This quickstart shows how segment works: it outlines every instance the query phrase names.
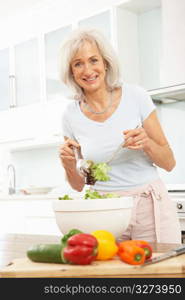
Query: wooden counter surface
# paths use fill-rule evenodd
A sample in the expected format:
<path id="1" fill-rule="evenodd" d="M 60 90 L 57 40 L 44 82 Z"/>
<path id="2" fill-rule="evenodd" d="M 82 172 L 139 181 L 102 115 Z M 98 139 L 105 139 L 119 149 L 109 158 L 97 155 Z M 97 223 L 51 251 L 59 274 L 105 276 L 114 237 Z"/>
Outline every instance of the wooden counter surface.
<path id="1" fill-rule="evenodd" d="M 30 245 L 41 243 L 59 243 L 61 237 L 57 236 L 13 234 L 0 235 L 0 277 L 54 277 L 67 277 L 98 277 L 102 278 L 111 277 L 111 278 L 116 277 L 127 278 L 131 277 L 144 278 L 150 277 L 154 278 L 161 277 L 176 277 L 180 278 L 185 277 L 185 254 L 154 264 L 143 267 L 139 266 L 134 266 L 126 264 L 116 257 L 115 259 L 107 261 L 94 261 L 91 265 L 81 266 L 77 266 L 65 264 L 59 264 L 37 263 L 30 261 L 26 256 L 26 251 Z M 158 255 L 178 246 L 177 244 L 152 244 L 154 255 Z"/>

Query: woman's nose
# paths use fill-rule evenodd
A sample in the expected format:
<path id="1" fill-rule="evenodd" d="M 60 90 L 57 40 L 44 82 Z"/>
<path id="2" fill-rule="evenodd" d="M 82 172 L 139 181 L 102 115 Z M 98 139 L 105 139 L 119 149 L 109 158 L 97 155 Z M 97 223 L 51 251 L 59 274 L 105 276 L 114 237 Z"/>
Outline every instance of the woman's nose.
<path id="1" fill-rule="evenodd" d="M 88 75 L 92 72 L 92 68 L 91 68 L 90 64 L 84 64 L 84 75 Z"/>

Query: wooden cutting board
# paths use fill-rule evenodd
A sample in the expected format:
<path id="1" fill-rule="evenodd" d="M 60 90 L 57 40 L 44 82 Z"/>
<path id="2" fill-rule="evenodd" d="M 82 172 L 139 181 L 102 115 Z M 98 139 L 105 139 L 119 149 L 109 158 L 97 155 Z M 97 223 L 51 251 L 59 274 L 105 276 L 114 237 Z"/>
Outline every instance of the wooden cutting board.
<path id="1" fill-rule="evenodd" d="M 27 258 L 22 258 L 13 260 L 9 265 L 0 270 L 0 277 L 40 277 L 62 277 L 60 278 L 69 277 L 81 277 L 85 278 L 90 277 L 122 277 L 120 278 L 129 277 L 181 277 L 179 278 L 185 277 L 185 254 L 179 256 L 171 258 L 161 262 L 143 267 L 141 266 L 137 266 L 129 265 L 123 262 L 117 257 L 115 259 L 107 261 L 95 261 L 90 265 L 82 266 L 78 265 L 58 264 L 40 263 L 36 263 L 31 261 Z M 161 253 L 154 254 L 154 256 L 159 255 Z"/>

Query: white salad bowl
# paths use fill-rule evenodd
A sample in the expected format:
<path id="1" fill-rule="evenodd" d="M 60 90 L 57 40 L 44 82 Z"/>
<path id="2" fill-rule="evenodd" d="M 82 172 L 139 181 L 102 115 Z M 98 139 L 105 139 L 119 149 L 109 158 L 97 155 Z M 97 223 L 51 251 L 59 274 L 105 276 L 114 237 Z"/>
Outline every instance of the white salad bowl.
<path id="1" fill-rule="evenodd" d="M 85 233 L 90 233 L 96 230 L 106 230 L 111 232 L 116 238 L 120 237 L 127 227 L 129 223 L 131 215 L 131 211 L 133 204 L 133 197 L 121 197 L 117 198 L 93 199 L 84 199 L 64 200 L 53 200 L 53 208 L 55 215 L 56 222 L 62 234 L 67 234 L 70 230 L 75 228 L 80 230 Z"/>

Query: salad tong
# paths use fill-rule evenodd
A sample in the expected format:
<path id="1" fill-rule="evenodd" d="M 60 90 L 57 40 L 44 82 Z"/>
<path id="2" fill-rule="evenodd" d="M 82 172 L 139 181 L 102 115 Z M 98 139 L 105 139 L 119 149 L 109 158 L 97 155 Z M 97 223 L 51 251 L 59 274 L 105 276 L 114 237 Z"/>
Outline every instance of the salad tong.
<path id="1" fill-rule="evenodd" d="M 85 178 L 85 183 L 89 185 L 94 185 L 96 181 L 92 175 L 91 174 L 90 165 L 91 167 L 91 162 L 87 160 L 83 159 L 80 148 L 74 147 L 71 148 L 73 149 L 76 161 L 76 168 L 79 174 L 82 174 Z"/>

